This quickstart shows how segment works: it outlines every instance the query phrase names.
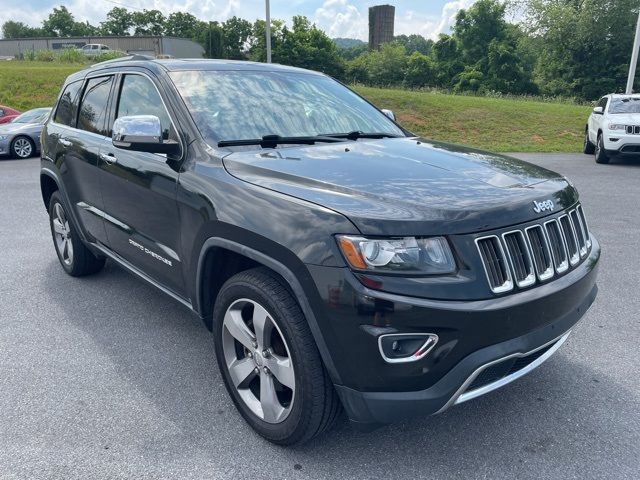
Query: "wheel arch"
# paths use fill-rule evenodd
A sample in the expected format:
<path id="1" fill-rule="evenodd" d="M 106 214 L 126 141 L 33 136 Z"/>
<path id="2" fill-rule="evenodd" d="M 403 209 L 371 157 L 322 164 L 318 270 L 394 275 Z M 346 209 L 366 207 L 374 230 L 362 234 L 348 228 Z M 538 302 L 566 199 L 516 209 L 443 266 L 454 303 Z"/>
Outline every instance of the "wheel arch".
<path id="1" fill-rule="evenodd" d="M 249 268 L 266 267 L 280 279 L 298 303 L 307 321 L 324 364 L 334 383 L 340 383 L 340 378 L 320 329 L 317 318 L 312 308 L 308 297 L 299 279 L 289 267 L 280 261 L 262 252 L 248 246 L 223 237 L 210 237 L 203 243 L 198 260 L 196 278 L 196 301 L 194 306 L 208 328 L 212 329 L 212 314 L 218 292 L 226 280 L 233 275 Z M 219 261 L 227 270 L 221 275 L 215 275 L 220 265 Z"/>
<path id="2" fill-rule="evenodd" d="M 48 212 L 50 200 L 54 192 L 60 190 L 60 188 L 55 178 L 51 175 L 43 171 L 40 175 L 40 184 L 42 197 L 44 205 Z"/>

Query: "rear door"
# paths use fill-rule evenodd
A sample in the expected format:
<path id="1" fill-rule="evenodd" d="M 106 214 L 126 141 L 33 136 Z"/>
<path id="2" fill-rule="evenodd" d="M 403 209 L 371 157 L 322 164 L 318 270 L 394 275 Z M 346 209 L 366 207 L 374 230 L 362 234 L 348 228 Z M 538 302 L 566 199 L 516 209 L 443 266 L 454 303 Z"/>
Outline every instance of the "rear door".
<path id="1" fill-rule="evenodd" d="M 130 151 L 116 148 L 110 143 L 101 150 L 101 168 L 104 172 L 102 187 L 105 209 L 105 224 L 110 249 L 167 288 L 179 295 L 184 294 L 180 248 L 180 223 L 176 198 L 178 172 L 170 166 L 166 155 Z M 133 115 L 155 115 L 160 119 L 164 138 L 179 139 L 174 125 L 153 78 L 145 73 L 129 72 L 119 76 L 113 104 L 113 119 Z"/>
<path id="2" fill-rule="evenodd" d="M 49 127 L 49 134 L 54 133 L 57 138 L 56 161 L 60 161 L 60 170 L 69 200 L 76 211 L 89 240 L 95 242 L 106 243 L 106 234 L 102 218 L 103 206 L 100 185 L 100 172 L 98 168 L 99 150 L 107 140 L 105 136 L 107 106 L 114 79 L 113 75 L 105 75 L 70 84 L 63 94 Z"/>

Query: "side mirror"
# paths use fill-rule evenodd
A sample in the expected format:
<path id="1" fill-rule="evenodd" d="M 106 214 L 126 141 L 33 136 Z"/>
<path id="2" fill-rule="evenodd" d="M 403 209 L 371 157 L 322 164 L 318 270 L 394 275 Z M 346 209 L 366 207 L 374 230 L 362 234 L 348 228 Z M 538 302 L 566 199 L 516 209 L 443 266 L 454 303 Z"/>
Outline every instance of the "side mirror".
<path id="1" fill-rule="evenodd" d="M 604 111 L 603 107 L 598 106 L 594 108 L 593 109 L 593 113 L 596 114 L 601 115 L 605 112 Z"/>
<path id="2" fill-rule="evenodd" d="M 391 110 L 387 109 L 382 109 L 381 112 L 394 121 L 396 120 L 395 114 Z"/>
<path id="3" fill-rule="evenodd" d="M 180 144 L 175 141 L 162 139 L 162 129 L 160 121 L 158 117 L 151 115 L 135 115 L 133 116 L 126 116 L 116 119 L 113 126 L 112 143 L 116 148 L 127 150 L 151 153 L 161 153 L 171 155 L 176 155 L 180 153 Z"/>

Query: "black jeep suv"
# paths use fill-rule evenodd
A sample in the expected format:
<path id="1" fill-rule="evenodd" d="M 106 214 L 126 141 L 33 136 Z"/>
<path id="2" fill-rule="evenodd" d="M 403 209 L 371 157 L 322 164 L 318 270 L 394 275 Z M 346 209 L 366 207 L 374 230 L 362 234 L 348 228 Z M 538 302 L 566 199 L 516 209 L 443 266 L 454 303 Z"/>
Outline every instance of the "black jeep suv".
<path id="1" fill-rule="evenodd" d="M 556 173 L 503 156 L 417 138 L 395 123 L 392 113 L 379 110 L 341 84 L 322 74 L 283 66 L 229 61 L 155 60 L 133 57 L 99 64 L 69 77 L 42 135 L 41 187 L 58 258 L 67 274 L 78 276 L 99 272 L 108 257 L 194 311 L 213 332 L 217 362 L 230 395 L 245 420 L 264 437 L 281 445 L 302 442 L 327 429 L 343 408 L 352 422 L 365 429 L 417 414 L 433 414 L 507 384 L 541 364 L 558 349 L 595 299 L 599 245 L 590 233 L 574 186 Z"/>

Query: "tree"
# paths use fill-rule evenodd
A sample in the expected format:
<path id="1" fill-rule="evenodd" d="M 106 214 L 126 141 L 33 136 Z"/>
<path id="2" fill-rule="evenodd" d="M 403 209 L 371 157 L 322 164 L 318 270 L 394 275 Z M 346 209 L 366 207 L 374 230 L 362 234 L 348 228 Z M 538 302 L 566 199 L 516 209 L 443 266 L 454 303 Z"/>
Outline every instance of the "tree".
<path id="1" fill-rule="evenodd" d="M 202 27 L 203 22 L 200 22 L 193 14 L 182 12 L 175 12 L 170 14 L 164 23 L 164 35 L 191 39 L 196 37 L 199 29 Z"/>
<path id="2" fill-rule="evenodd" d="M 74 17 L 65 6 L 61 6 L 58 8 L 54 8 L 53 11 L 43 23 L 43 31 L 48 35 L 58 37 L 68 37 L 76 34 L 75 28 L 76 24 Z"/>
<path id="3" fill-rule="evenodd" d="M 164 34 L 164 26 L 166 19 L 164 15 L 158 10 L 146 10 L 146 9 L 140 12 L 134 12 L 132 16 L 134 32 L 135 35 L 151 35 L 155 36 Z"/>
<path id="4" fill-rule="evenodd" d="M 575 95 L 592 100 L 604 94 L 623 90 L 626 84 L 629 56 L 632 46 L 639 6 L 636 0 L 524 0 L 526 19 L 522 24 L 527 27 L 527 34 L 538 40 L 537 61 L 535 73 L 543 93 L 558 95 Z"/>
<path id="5" fill-rule="evenodd" d="M 336 45 L 323 31 L 319 29 L 304 16 L 294 16 L 292 28 L 283 27 L 280 38 L 274 49 L 274 61 L 304 68 L 320 71 L 335 77 L 342 77 L 344 73 L 344 66 L 337 53 Z"/>
<path id="6" fill-rule="evenodd" d="M 485 60 L 490 43 L 495 40 L 501 41 L 505 38 L 507 26 L 505 19 L 505 5 L 495 0 L 479 0 L 467 10 L 461 10 L 457 13 L 456 22 L 453 29 L 462 51 L 465 64 L 472 65 Z"/>
<path id="7" fill-rule="evenodd" d="M 253 31 L 253 27 L 251 23 L 246 20 L 234 16 L 225 21 L 223 25 L 224 53 L 225 58 L 241 60 L 246 58 L 247 50 Z"/>
<path id="8" fill-rule="evenodd" d="M 403 45 L 408 55 L 418 52 L 424 55 L 430 56 L 432 52 L 432 48 L 434 43 L 432 40 L 424 38 L 423 36 L 416 34 L 408 35 L 400 35 L 395 37 L 394 41 Z"/>
<path id="9" fill-rule="evenodd" d="M 14 21 L 9 21 L 5 22 L 2 26 L 2 37 L 6 39 L 19 38 L 30 38 L 35 37 L 44 36 L 42 29 L 38 28 L 34 28 L 27 25 L 21 22 Z"/>
<path id="10" fill-rule="evenodd" d="M 434 45 L 433 49 L 434 55 L 437 65 L 437 72 L 436 79 L 437 85 L 444 87 L 452 87 L 455 82 L 456 76 L 464 70 L 464 65 L 461 59 L 461 53 L 456 38 L 450 35 L 440 34 L 439 39 Z"/>
<path id="11" fill-rule="evenodd" d="M 408 58 L 404 78 L 404 85 L 413 88 L 415 88 L 435 85 L 435 78 L 436 80 L 434 62 L 427 56 L 415 50 Z"/>
<path id="12" fill-rule="evenodd" d="M 101 23 L 100 30 L 102 35 L 126 36 L 129 35 L 133 25 L 133 14 L 126 9 L 119 7 L 114 7 L 107 13 L 105 21 Z"/>
<path id="13" fill-rule="evenodd" d="M 405 49 L 400 43 L 383 43 L 378 50 L 373 50 L 362 57 L 367 70 L 367 83 L 380 87 L 400 85 L 403 81 L 407 63 L 407 57 Z"/>

